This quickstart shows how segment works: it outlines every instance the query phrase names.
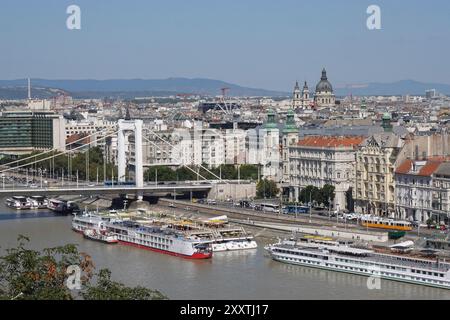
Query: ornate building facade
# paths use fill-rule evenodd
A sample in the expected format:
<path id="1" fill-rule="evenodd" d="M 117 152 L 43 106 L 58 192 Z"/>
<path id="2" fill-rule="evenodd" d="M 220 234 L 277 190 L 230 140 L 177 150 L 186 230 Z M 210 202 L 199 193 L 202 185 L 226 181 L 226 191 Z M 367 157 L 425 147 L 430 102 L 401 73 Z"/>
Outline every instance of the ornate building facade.
<path id="1" fill-rule="evenodd" d="M 301 91 L 298 82 L 296 82 L 296 84 L 294 88 L 293 97 L 293 103 L 292 105 L 294 109 L 307 109 L 311 108 L 310 92 L 306 81 L 305 80 L 303 88 Z"/>
<path id="2" fill-rule="evenodd" d="M 311 185 L 321 189 L 326 183 L 335 187 L 335 197 L 333 207 L 339 210 L 348 209 L 347 195 L 353 184 L 354 178 L 355 154 L 358 147 L 365 139 L 359 136 L 346 137 L 342 136 L 308 136 L 291 145 L 289 149 L 289 163 L 291 192 L 290 197 L 292 202 L 298 200 L 301 190 Z"/>
<path id="3" fill-rule="evenodd" d="M 395 186 L 394 173 L 396 166 L 398 157 L 404 145 L 404 140 L 390 132 L 373 135 L 365 140 L 356 154 L 356 168 L 355 183 L 353 191 L 353 197 L 355 200 L 355 210 L 364 214 L 368 213 L 380 216 L 395 217 Z"/>

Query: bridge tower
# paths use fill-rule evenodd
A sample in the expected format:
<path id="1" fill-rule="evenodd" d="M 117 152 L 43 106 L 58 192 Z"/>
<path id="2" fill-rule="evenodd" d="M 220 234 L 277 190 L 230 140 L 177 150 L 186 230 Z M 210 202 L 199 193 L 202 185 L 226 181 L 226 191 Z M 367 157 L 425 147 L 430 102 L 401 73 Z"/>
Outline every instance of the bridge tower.
<path id="1" fill-rule="evenodd" d="M 125 143 L 125 132 L 130 131 L 134 132 L 135 138 L 135 175 L 136 187 L 140 188 L 144 187 L 143 157 L 142 140 L 142 134 L 143 120 L 124 120 L 122 119 L 118 121 L 118 178 L 119 182 L 125 182 L 126 178 L 126 166 Z M 142 200 L 142 193 L 138 195 L 138 199 Z"/>

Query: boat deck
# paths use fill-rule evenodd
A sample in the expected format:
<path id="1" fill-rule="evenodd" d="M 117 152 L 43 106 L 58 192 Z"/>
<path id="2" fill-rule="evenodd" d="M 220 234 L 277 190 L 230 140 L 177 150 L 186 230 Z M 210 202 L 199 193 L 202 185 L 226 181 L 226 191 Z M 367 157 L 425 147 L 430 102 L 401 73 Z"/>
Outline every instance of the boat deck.
<path id="1" fill-rule="evenodd" d="M 410 268 L 425 269 L 431 271 L 448 272 L 450 269 L 450 263 L 446 262 L 439 262 L 435 260 L 431 260 L 419 259 L 415 257 L 411 257 L 406 255 L 393 255 L 377 253 L 371 250 L 366 250 L 347 247 L 333 248 L 332 246 L 328 247 L 322 247 L 330 252 L 336 257 L 349 259 L 353 258 L 359 261 L 371 262 L 379 264 L 394 265 L 406 268 Z M 304 245 L 279 244 L 275 247 L 290 250 L 299 250 L 314 253 L 323 253 L 322 248 Z"/>

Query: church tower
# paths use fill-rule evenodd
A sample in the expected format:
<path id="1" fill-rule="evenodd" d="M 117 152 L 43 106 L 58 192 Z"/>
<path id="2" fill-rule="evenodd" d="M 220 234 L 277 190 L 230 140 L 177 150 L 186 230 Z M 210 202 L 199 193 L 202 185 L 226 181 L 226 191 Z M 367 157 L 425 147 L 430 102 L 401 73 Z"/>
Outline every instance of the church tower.
<path id="1" fill-rule="evenodd" d="M 262 153 L 263 161 L 262 160 L 263 168 L 263 174 L 264 178 L 279 182 L 280 178 L 280 162 L 281 158 L 280 151 L 280 131 L 277 124 L 276 118 L 276 114 L 274 110 L 269 110 L 267 116 L 267 122 L 263 125 L 264 130 L 263 145 L 263 155 Z"/>
<path id="2" fill-rule="evenodd" d="M 293 108 L 296 109 L 302 107 L 302 100 L 301 91 L 297 80 L 294 90 L 293 95 Z"/>
<path id="3" fill-rule="evenodd" d="M 287 114 L 286 121 L 282 133 L 282 153 L 283 173 L 282 175 L 284 183 L 289 183 L 291 174 L 290 170 L 290 166 L 289 147 L 297 143 L 298 141 L 299 130 L 296 125 L 295 120 L 295 114 L 293 110 L 289 110 Z"/>
<path id="4" fill-rule="evenodd" d="M 310 95 L 308 86 L 306 80 L 304 83 L 302 94 L 302 107 L 305 108 L 309 108 L 309 103 Z"/>

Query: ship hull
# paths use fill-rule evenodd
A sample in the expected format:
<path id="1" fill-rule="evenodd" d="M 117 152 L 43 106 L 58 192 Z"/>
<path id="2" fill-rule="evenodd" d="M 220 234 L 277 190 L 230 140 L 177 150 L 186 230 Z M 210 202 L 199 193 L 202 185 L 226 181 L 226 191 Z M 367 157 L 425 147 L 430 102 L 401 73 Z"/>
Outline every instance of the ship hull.
<path id="1" fill-rule="evenodd" d="M 172 251 L 169 251 L 142 245 L 131 242 L 118 239 L 117 243 L 128 246 L 146 250 L 164 254 L 182 258 L 186 259 L 199 260 L 209 259 L 212 258 L 212 252 L 208 253 L 206 253 L 196 252 L 191 255 L 188 255 Z M 84 236 L 84 231 L 76 228 L 72 226 L 72 230 Z M 88 238 L 91 240 L 95 240 L 96 239 L 92 239 Z"/>
<path id="2" fill-rule="evenodd" d="M 164 250 L 146 246 L 134 243 L 121 240 L 119 240 L 119 243 L 125 245 L 141 249 L 143 249 L 155 252 L 183 258 L 188 259 L 208 259 L 212 257 L 212 253 L 207 254 L 203 253 L 195 253 L 192 255 L 186 255 L 179 253 Z"/>
<path id="3" fill-rule="evenodd" d="M 272 256 L 273 260 L 281 263 L 298 266 L 305 267 L 313 269 L 319 269 L 339 273 L 343 273 L 356 275 L 366 277 L 366 278 L 372 276 L 369 272 L 361 272 L 346 270 L 336 269 L 324 266 L 298 262 L 290 261 L 289 262 Z M 381 279 L 411 284 L 436 288 L 450 290 L 450 287 L 429 283 L 420 282 L 407 279 L 402 279 L 381 275 L 380 277 Z"/>

